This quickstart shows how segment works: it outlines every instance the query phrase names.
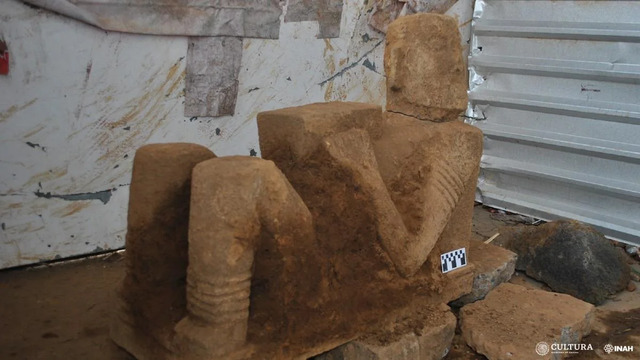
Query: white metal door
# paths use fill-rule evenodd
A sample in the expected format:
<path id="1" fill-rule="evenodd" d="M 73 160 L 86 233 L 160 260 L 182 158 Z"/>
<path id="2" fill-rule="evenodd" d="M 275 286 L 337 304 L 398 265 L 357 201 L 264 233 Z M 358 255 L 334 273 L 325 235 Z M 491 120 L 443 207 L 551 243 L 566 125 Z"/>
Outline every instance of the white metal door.
<path id="1" fill-rule="evenodd" d="M 485 146 L 478 188 L 478 199 L 487 205 L 514 211 L 545 219 L 571 218 L 590 223 L 610 237 L 630 243 L 640 244 L 640 1 L 529 1 L 479 0 L 475 4 L 469 65 L 470 73 L 470 104 L 467 113 L 468 121 L 482 129 L 485 135 Z"/>

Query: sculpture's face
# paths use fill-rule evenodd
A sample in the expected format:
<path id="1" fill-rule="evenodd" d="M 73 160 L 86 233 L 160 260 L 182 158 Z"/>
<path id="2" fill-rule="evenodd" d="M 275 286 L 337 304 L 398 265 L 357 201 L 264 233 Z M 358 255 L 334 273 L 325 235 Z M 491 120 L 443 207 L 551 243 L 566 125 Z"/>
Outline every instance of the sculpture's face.
<path id="1" fill-rule="evenodd" d="M 384 63 L 387 76 L 387 110 L 394 111 L 423 120 L 428 120 L 437 122 L 454 120 L 467 108 L 467 88 L 465 64 L 462 58 L 460 40 L 455 19 L 431 14 L 420 14 L 400 18 L 390 25 L 387 34 Z M 415 17 L 423 18 L 423 21 L 414 21 Z"/>

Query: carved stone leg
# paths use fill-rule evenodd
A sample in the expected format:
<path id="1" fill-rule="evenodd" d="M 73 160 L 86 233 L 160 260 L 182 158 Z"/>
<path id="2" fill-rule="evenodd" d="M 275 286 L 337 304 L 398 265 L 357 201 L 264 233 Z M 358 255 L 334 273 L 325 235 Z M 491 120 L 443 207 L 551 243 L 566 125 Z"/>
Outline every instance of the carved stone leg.
<path id="1" fill-rule="evenodd" d="M 166 341 L 171 335 L 173 324 L 185 314 L 185 280 L 187 262 L 187 240 L 191 175 L 193 167 L 200 162 L 216 156 L 204 147 L 194 144 L 174 143 L 148 145 L 140 148 L 135 154 L 129 199 L 128 224 L 126 243 L 126 275 L 118 295 L 118 307 L 111 331 L 112 338 L 120 345 L 140 359 L 161 359 L 166 351 Z"/>
<path id="2" fill-rule="evenodd" d="M 189 263 L 187 275 L 187 316 L 176 325 L 176 344 L 194 359 L 231 359 L 245 356 L 248 349 L 246 345 L 254 254 L 265 233 L 274 239 L 281 263 L 280 268 L 274 269 L 280 277 L 288 271 L 286 265 L 289 249 L 294 246 L 294 241 L 303 244 L 313 239 L 311 215 L 302 201 L 291 187 L 284 176 L 271 161 L 247 157 L 226 157 L 203 162 L 195 167 L 193 174 L 189 231 Z M 286 289 L 277 289 L 284 293 Z"/>

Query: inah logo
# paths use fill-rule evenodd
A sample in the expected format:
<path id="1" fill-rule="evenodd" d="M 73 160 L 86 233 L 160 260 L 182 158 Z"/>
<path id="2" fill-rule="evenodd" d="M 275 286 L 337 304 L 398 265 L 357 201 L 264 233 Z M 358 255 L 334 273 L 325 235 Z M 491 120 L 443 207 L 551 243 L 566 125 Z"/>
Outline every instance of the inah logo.
<path id="1" fill-rule="evenodd" d="M 610 344 L 606 344 L 604 347 L 604 351 L 608 354 L 612 353 L 613 352 L 633 352 L 635 347 L 631 346 L 617 346 L 619 345 L 614 346 Z"/>
<path id="2" fill-rule="evenodd" d="M 545 342 L 540 342 L 536 344 L 535 350 L 538 355 L 543 356 L 549 353 L 550 348 L 548 344 Z"/>

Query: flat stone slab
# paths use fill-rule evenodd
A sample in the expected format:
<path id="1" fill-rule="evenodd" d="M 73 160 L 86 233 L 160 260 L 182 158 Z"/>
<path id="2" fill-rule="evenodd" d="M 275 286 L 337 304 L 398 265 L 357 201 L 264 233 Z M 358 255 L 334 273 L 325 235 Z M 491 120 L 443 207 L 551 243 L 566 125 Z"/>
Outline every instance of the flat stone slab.
<path id="1" fill-rule="evenodd" d="M 372 360 L 441 360 L 447 353 L 454 336 L 457 320 L 447 306 L 442 306 L 429 310 L 420 312 L 415 316 L 399 319 L 389 327 L 378 332 L 350 342 L 323 354 L 316 356 L 312 360 L 357 360 L 361 359 Z"/>
<path id="2" fill-rule="evenodd" d="M 469 262 L 475 265 L 472 291 L 451 303 L 456 307 L 461 307 L 465 305 L 483 299 L 493 289 L 497 286 L 510 280 L 515 270 L 517 255 L 513 252 L 492 244 L 486 244 L 480 241 L 471 241 L 469 248 Z"/>
<path id="3" fill-rule="evenodd" d="M 582 337 L 587 335 L 591 330 L 595 306 L 568 295 L 527 288 L 509 283 L 500 285 L 488 294 L 485 299 L 463 307 L 460 312 L 461 327 L 462 335 L 468 345 L 491 360 L 514 359 L 523 360 L 560 359 L 580 352 L 572 352 L 567 346 L 557 345 L 555 352 L 552 344 L 579 344 Z M 538 351 L 544 353 L 544 343 L 548 346 L 546 354 L 540 355 L 535 351 L 538 345 Z"/>

